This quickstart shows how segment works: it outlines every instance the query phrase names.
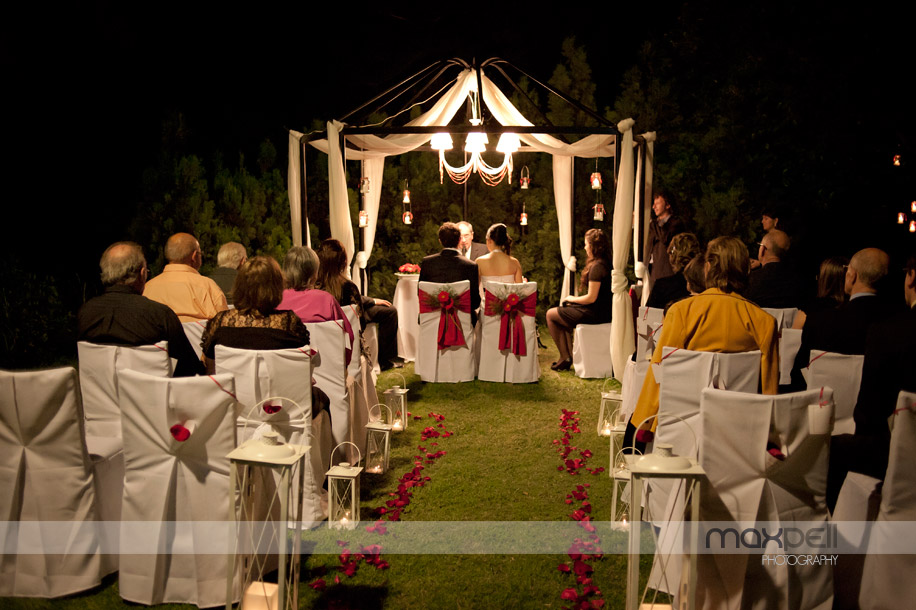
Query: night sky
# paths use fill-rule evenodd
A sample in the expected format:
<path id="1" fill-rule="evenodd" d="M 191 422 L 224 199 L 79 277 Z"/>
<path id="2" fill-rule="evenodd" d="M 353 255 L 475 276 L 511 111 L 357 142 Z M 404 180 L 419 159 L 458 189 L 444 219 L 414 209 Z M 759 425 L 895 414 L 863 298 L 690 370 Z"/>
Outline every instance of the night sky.
<path id="1" fill-rule="evenodd" d="M 468 60 L 500 56 L 546 81 L 559 60 L 562 39 L 572 34 L 585 46 L 596 83 L 599 111 L 613 103 L 624 70 L 635 62 L 642 41 L 675 26 L 681 3 L 605 3 L 540 13 L 533 3 L 492 10 L 482 3 L 422 4 L 412 13 L 408 7 L 363 9 L 352 3 L 313 8 L 314 3 L 254 3 L 243 9 L 229 4 L 161 2 L 139 4 L 104 0 L 87 7 L 34 5 L 4 8 L 0 54 L 6 82 L 7 138 L 4 154 L 4 208 L 17 222 L 6 228 L 5 248 L 29 248 L 36 238 L 34 230 L 10 231 L 10 226 L 39 229 L 44 239 L 70 246 L 93 262 L 106 244 L 120 238 L 138 195 L 141 172 L 157 158 L 161 120 L 176 109 L 185 114 L 192 133 L 192 150 L 205 157 L 220 149 L 231 159 L 240 149 L 252 156 L 265 136 L 279 144 L 279 165 L 285 170 L 285 128 L 303 129 L 311 120 L 341 117 L 371 97 L 439 59 L 457 57 Z M 884 14 L 850 12 L 842 52 L 837 54 L 837 71 L 852 59 L 867 55 L 867 61 L 853 62 L 856 71 L 874 64 L 891 75 L 876 88 L 875 79 L 850 71 L 849 99 L 824 101 L 849 104 L 860 113 L 836 129 L 850 129 L 850 149 L 836 154 L 852 154 L 869 112 L 877 117 L 906 116 L 912 71 L 901 20 L 889 9 Z M 906 125 L 895 133 L 874 134 L 891 142 L 906 142 Z"/>

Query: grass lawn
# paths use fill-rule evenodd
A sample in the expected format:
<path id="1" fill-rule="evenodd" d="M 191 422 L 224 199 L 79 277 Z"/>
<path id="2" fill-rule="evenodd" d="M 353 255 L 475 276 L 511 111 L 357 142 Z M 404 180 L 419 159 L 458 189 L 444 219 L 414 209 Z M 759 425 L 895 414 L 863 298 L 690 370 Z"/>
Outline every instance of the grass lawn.
<path id="1" fill-rule="evenodd" d="M 388 562 L 385 570 L 359 560 L 351 577 L 339 569 L 344 565 L 337 553 L 303 556 L 300 608 L 560 608 L 575 606 L 574 596 L 586 593 L 584 585 L 578 584 L 575 569 L 588 570 L 563 551 L 550 554 L 450 554 L 437 543 L 435 533 L 428 541 L 435 554 L 418 553 L 386 554 L 385 547 L 401 535 L 398 529 L 419 522 L 507 521 L 514 527 L 527 527 L 519 522 L 575 523 L 570 515 L 581 506 L 584 492 L 591 507 L 591 521 L 610 520 L 609 442 L 597 436 L 595 428 L 603 380 L 581 380 L 571 372 L 555 373 L 548 366 L 558 355 L 544 328 L 541 333 L 549 347 L 539 351 L 542 375 L 538 384 L 510 385 L 477 381 L 460 384 L 424 384 L 413 373 L 412 363 L 399 371 L 382 373 L 378 382 L 379 393 L 406 378 L 409 387 L 408 408 L 420 420 L 411 420 L 407 431 L 392 435 L 390 470 L 382 476 L 362 476 L 362 520 L 359 532 L 333 534 L 355 553 L 367 542 L 381 545 L 380 561 Z M 624 608 L 626 554 L 608 554 L 600 558 L 582 558 L 593 572 L 584 572 L 598 591 L 579 599 L 604 603 L 603 608 Z M 116 576 L 111 578 L 98 590 L 58 601 L 0 599 L 0 608 L 104 609 L 129 606 L 118 597 Z M 401 476 L 412 471 L 419 454 L 425 485 L 409 489 L 412 495 L 388 535 L 367 534 L 363 528 L 389 516 L 373 512 L 395 498 Z M 569 430 L 569 459 L 583 459 L 583 450 L 592 452 L 583 466 L 570 475 L 559 452 L 563 448 L 562 409 L 578 412 L 579 433 Z M 490 527 L 481 543 L 483 550 L 504 548 Z M 586 528 L 570 527 L 569 546 L 577 536 L 589 541 Z M 626 542 L 621 534 L 611 541 L 602 537 L 598 544 L 608 549 Z M 426 427 L 453 435 L 421 439 Z M 442 529 L 445 539 L 453 532 L 448 523 L 431 524 Z M 417 449 L 422 446 L 428 454 L 445 453 L 430 460 Z M 422 538 L 411 545 L 414 549 L 425 544 Z M 600 467 L 605 471 L 592 474 L 586 470 Z M 570 568 L 569 573 L 557 569 L 562 563 Z M 442 415 L 440 423 L 428 414 Z M 567 418 L 567 430 L 576 422 Z"/>

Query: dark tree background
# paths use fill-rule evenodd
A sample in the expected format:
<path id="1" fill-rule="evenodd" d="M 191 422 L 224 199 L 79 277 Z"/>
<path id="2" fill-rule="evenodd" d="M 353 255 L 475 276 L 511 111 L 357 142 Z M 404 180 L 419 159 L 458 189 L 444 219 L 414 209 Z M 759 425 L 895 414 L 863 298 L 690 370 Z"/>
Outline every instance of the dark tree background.
<path id="1" fill-rule="evenodd" d="M 892 221 L 914 199 L 909 142 L 913 129 L 907 20 L 893 7 L 776 2 L 760 6 L 721 2 L 586 7 L 557 17 L 499 9 L 486 21 L 445 14 L 401 15 L 388 8 L 356 13 L 344 22 L 329 9 L 269 5 L 241 16 L 223 5 L 163 3 L 152 9 L 102 2 L 89 11 L 62 9 L 49 18 L 36 7 L 14 6 L 0 27 L 0 63 L 9 77 L 9 139 L 4 151 L 4 253 L 0 261 L 0 367 L 26 367 L 73 360 L 75 312 L 83 301 L 99 292 L 97 258 L 109 243 L 126 237 L 142 244 L 154 272 L 161 271 L 163 241 L 176 230 L 192 231 L 200 239 L 208 272 L 221 242 L 239 240 L 253 253 L 281 257 L 290 244 L 286 173 L 286 128 L 317 129 L 436 59 L 504 57 L 615 121 L 633 116 L 638 133 L 656 129 L 656 185 L 675 194 L 682 213 L 704 241 L 720 234 L 738 235 L 751 246 L 760 237 L 759 214 L 765 206 L 777 205 L 795 241 L 796 260 L 808 271 L 824 257 L 878 244 L 896 255 L 913 248 L 915 238 Z M 378 232 L 370 266 L 372 295 L 391 298 L 396 267 L 435 250 L 438 223 L 462 218 L 463 187 L 439 179 L 435 154 L 413 153 L 387 159 Z M 491 222 L 508 224 L 526 275 L 540 284 L 540 315 L 557 300 L 561 270 L 549 156 L 518 154 L 512 186 L 484 187 L 475 175 L 468 184 L 468 215 L 480 241 Z M 313 150 L 307 156 L 309 207 L 313 242 L 327 237 L 327 158 Z M 590 218 L 596 194 L 587 187 L 594 160 L 576 161 L 576 255 L 582 260 L 581 237 L 592 226 L 611 227 Z M 589 121 L 523 79 L 521 85 L 554 123 L 588 125 Z M 409 178 L 416 224 L 401 224 L 400 190 Z M 603 202 L 611 209 L 610 161 L 600 160 L 606 186 Z M 516 182 L 523 166 L 530 170 L 533 188 L 522 192 Z M 357 187 L 359 164 L 350 163 L 348 185 Z M 524 229 L 516 222 L 524 204 L 531 223 Z M 342 28 L 331 37 L 322 32 L 328 22 Z M 894 153 L 902 156 L 900 168 L 890 164 Z M 528 115 L 526 101 L 512 99 Z"/>

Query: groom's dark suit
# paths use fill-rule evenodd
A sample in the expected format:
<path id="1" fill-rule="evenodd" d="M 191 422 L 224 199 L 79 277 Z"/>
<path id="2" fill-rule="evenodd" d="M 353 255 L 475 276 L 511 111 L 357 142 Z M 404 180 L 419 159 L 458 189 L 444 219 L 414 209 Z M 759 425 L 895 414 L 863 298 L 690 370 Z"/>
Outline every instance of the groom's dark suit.
<path id="1" fill-rule="evenodd" d="M 477 265 L 464 257 L 455 249 L 444 249 L 440 253 L 428 256 L 422 260 L 419 281 L 425 281 L 443 283 L 450 283 L 469 280 L 470 284 L 470 295 L 472 311 L 471 315 L 472 324 L 476 324 L 476 311 L 480 304 L 480 295 L 478 286 L 479 280 Z"/>

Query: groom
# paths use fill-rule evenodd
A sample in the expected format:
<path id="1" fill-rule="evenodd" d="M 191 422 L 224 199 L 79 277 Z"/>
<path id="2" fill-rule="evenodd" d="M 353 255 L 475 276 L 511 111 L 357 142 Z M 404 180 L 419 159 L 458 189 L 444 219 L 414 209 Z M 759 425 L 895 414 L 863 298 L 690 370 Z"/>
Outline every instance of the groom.
<path id="1" fill-rule="evenodd" d="M 469 279 L 470 285 L 471 313 L 472 324 L 476 324 L 476 312 L 480 304 L 480 296 L 478 286 L 478 270 L 477 265 L 461 255 L 458 248 L 461 237 L 460 229 L 455 223 L 445 222 L 439 228 L 438 237 L 443 249 L 440 253 L 427 256 L 422 260 L 419 281 L 425 281 L 441 283 L 451 283 Z"/>

